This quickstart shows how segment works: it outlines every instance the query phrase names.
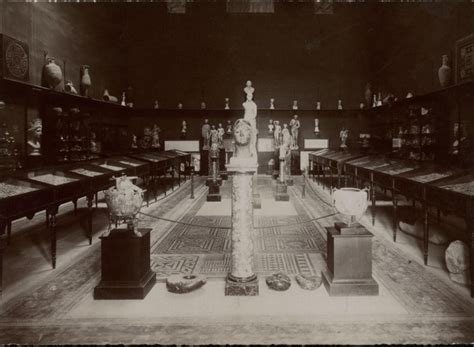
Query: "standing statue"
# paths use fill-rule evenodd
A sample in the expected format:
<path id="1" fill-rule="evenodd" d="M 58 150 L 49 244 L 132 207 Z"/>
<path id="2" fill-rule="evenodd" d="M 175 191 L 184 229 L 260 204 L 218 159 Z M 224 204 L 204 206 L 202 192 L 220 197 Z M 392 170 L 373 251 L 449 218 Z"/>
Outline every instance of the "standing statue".
<path id="1" fill-rule="evenodd" d="M 205 119 L 202 128 L 203 149 L 204 150 L 209 150 L 209 146 L 210 132 L 211 128 L 209 124 L 209 120 L 207 119 Z"/>
<path id="2" fill-rule="evenodd" d="M 269 106 L 270 110 L 274 110 L 275 108 L 274 103 L 275 99 L 273 98 L 271 98 L 270 101 L 270 108 Z"/>
<path id="3" fill-rule="evenodd" d="M 274 127 L 274 123 L 272 119 L 269 120 L 268 129 L 268 134 L 271 136 L 273 136 L 275 125 Z"/>
<path id="4" fill-rule="evenodd" d="M 160 148 L 161 146 L 159 142 L 159 132 L 161 132 L 161 129 L 155 124 L 154 124 L 152 132 L 152 142 L 151 147 L 154 148 Z"/>
<path id="5" fill-rule="evenodd" d="M 211 128 L 209 136 L 210 136 L 210 144 L 211 146 L 215 144 L 218 145 L 218 132 L 216 128 L 215 129 L 215 125 L 211 125 Z"/>
<path id="6" fill-rule="evenodd" d="M 218 123 L 217 134 L 218 132 L 218 146 L 219 148 L 223 148 L 223 140 L 225 133 L 225 129 L 223 127 L 222 123 Z"/>
<path id="7" fill-rule="evenodd" d="M 300 122 L 298 118 L 298 115 L 294 115 L 293 119 L 290 122 L 290 124 L 292 139 L 291 149 L 294 149 L 296 150 L 300 147 L 298 146 Z"/>
<path id="8" fill-rule="evenodd" d="M 285 177 L 290 177 L 291 169 L 291 148 L 292 138 L 286 122 L 283 126 L 282 133 L 282 139 L 281 144 L 279 150 L 279 157 L 285 159 L 285 163 L 284 166 L 285 174 L 284 172 Z"/>
<path id="9" fill-rule="evenodd" d="M 244 119 L 250 124 L 252 129 L 250 143 L 250 148 L 252 156 L 257 161 L 257 151 L 256 147 L 257 143 L 257 136 L 258 132 L 256 123 L 257 111 L 257 106 L 253 100 L 253 93 L 255 89 L 252 86 L 251 81 L 247 81 L 246 87 L 243 89 L 246 93 L 246 101 L 242 104 L 245 110 L 244 115 Z"/>
<path id="10" fill-rule="evenodd" d="M 182 122 L 181 132 L 180 130 L 180 135 L 181 139 L 186 139 L 187 131 L 187 123 L 184 119 Z"/>
<path id="11" fill-rule="evenodd" d="M 227 110 L 231 109 L 230 108 L 229 102 L 230 102 L 229 98 L 225 98 L 225 105 L 224 109 Z"/>
<path id="12" fill-rule="evenodd" d="M 292 142 L 292 137 L 288 128 L 288 126 L 285 122 L 283 125 L 283 128 L 281 134 L 282 139 L 281 141 L 281 145 L 290 147 Z"/>
<path id="13" fill-rule="evenodd" d="M 226 135 L 232 135 L 232 133 L 233 133 L 231 120 L 227 120 L 226 133 Z"/>
<path id="14" fill-rule="evenodd" d="M 340 132 L 340 139 L 341 141 L 340 148 L 347 148 L 347 144 L 346 144 L 348 136 L 348 134 L 349 130 L 343 126 L 343 127 Z"/>
<path id="15" fill-rule="evenodd" d="M 281 144 L 281 137 L 282 129 L 279 121 L 275 119 L 274 124 L 274 144 L 275 148 L 279 148 Z"/>

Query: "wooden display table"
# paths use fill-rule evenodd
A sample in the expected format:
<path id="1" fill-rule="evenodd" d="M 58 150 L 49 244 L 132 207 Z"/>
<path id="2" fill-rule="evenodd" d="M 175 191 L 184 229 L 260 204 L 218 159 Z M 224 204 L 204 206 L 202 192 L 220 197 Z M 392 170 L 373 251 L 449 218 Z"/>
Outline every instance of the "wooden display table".
<path id="1" fill-rule="evenodd" d="M 94 288 L 94 299 L 143 299 L 148 293 L 154 285 L 156 280 L 156 274 L 150 269 L 150 231 L 153 229 L 138 229 L 143 237 L 138 237 L 131 232 L 125 229 L 114 229 L 107 237 L 101 237 L 102 278 L 99 284 Z"/>
<path id="2" fill-rule="evenodd" d="M 371 240 L 373 235 L 359 224 L 349 228 L 343 223 L 336 223 L 334 227 L 327 227 L 327 260 L 328 272 L 323 272 L 323 282 L 330 296 L 376 296 L 379 292 L 378 284 L 372 277 L 372 245 Z"/>

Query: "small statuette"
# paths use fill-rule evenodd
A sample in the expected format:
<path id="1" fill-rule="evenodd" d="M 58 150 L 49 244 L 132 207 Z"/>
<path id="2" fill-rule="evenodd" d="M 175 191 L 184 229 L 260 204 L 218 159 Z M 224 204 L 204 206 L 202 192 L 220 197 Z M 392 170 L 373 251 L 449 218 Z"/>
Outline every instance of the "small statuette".
<path id="1" fill-rule="evenodd" d="M 28 133 L 27 148 L 27 152 L 28 156 L 41 156 L 41 148 L 42 126 L 42 120 L 39 118 L 35 118 L 29 125 Z"/>
<path id="2" fill-rule="evenodd" d="M 298 101 L 296 100 L 294 100 L 292 105 L 292 109 L 294 110 L 298 110 Z"/>
<path id="3" fill-rule="evenodd" d="M 249 95 L 253 96 L 254 90 L 255 90 L 253 86 L 252 87 L 252 83 L 249 79 L 246 83 L 246 85 L 244 89 L 244 91 L 247 96 Z"/>
<path id="4" fill-rule="evenodd" d="M 300 122 L 298 118 L 298 115 L 294 115 L 292 120 L 291 120 L 289 124 L 291 131 L 291 141 L 290 148 L 294 150 L 298 149 L 300 147 L 298 146 L 299 140 L 299 134 Z"/>
<path id="5" fill-rule="evenodd" d="M 337 108 L 338 110 L 342 110 L 343 109 L 342 104 L 342 100 L 338 100 L 338 104 Z"/>
<path id="6" fill-rule="evenodd" d="M 84 64 L 81 68 L 81 76 L 80 85 L 81 95 L 88 97 L 89 95 L 89 89 L 91 86 L 91 78 L 89 74 L 89 66 Z"/>
<path id="7" fill-rule="evenodd" d="M 373 98 L 372 107 L 376 107 L 377 105 L 377 98 L 375 94 L 373 94 Z"/>
<path id="8" fill-rule="evenodd" d="M 410 91 L 406 96 L 406 98 L 412 98 L 413 96 L 413 95 Z"/>
<path id="9" fill-rule="evenodd" d="M 177 109 L 181 109 L 179 110 L 183 109 L 183 104 L 182 103 L 178 103 L 177 107 L 179 108 Z"/>
<path id="10" fill-rule="evenodd" d="M 132 149 L 136 149 L 138 148 L 137 137 L 135 134 L 132 134 L 132 140 L 131 147 Z"/>
<path id="11" fill-rule="evenodd" d="M 320 119 L 316 118 L 314 120 L 315 127 L 314 128 L 314 132 L 316 135 L 317 136 L 318 136 L 320 132 L 319 125 L 319 120 Z"/>
<path id="12" fill-rule="evenodd" d="M 202 128 L 203 149 L 204 150 L 209 150 L 210 146 L 210 135 L 211 127 L 208 119 L 205 119 Z"/>
<path id="13" fill-rule="evenodd" d="M 202 110 L 206 109 L 207 107 L 205 102 L 201 102 L 200 107 Z"/>
<path id="14" fill-rule="evenodd" d="M 359 105 L 360 109 L 364 109 L 365 107 L 364 103 L 360 103 L 360 107 Z"/>
<path id="15" fill-rule="evenodd" d="M 182 123 L 182 125 L 180 133 L 181 139 L 185 139 L 187 134 L 187 124 L 185 120 L 183 120 Z"/>
<path id="16" fill-rule="evenodd" d="M 159 134 L 161 131 L 161 129 L 155 124 L 154 124 L 152 132 L 152 142 L 151 147 L 154 148 L 160 148 L 161 146 L 159 142 Z"/>
<path id="17" fill-rule="evenodd" d="M 266 278 L 266 282 L 269 288 L 273 290 L 280 291 L 284 291 L 288 290 L 291 285 L 291 279 L 285 274 L 280 272 L 269 276 Z"/>
<path id="18" fill-rule="evenodd" d="M 231 109 L 230 108 L 229 103 L 230 102 L 229 98 L 225 98 L 225 105 L 224 109 L 227 110 Z"/>
<path id="19" fill-rule="evenodd" d="M 347 144 L 346 144 L 348 136 L 348 129 L 347 129 L 344 127 L 343 127 L 340 132 L 340 139 L 341 141 L 340 148 L 347 148 Z"/>
<path id="20" fill-rule="evenodd" d="M 380 92 L 378 94 L 377 106 L 382 106 L 382 96 Z"/>
<path id="21" fill-rule="evenodd" d="M 224 130 L 222 123 L 218 123 L 217 133 L 218 135 L 218 147 L 220 148 L 224 148 L 223 141 L 224 136 L 225 132 L 225 128 Z"/>
<path id="22" fill-rule="evenodd" d="M 65 91 L 74 94 L 78 94 L 78 93 L 73 84 L 71 80 L 67 80 L 65 84 Z M 105 96 L 105 91 L 104 93 Z M 104 90 L 106 91 L 108 90 Z M 107 93 L 108 95 L 108 92 Z"/>
<path id="23" fill-rule="evenodd" d="M 121 106 L 126 106 L 126 94 L 124 91 L 122 94 Z"/>
<path id="24" fill-rule="evenodd" d="M 154 103 L 154 109 L 159 109 L 159 104 L 158 100 L 155 100 Z"/>
<path id="25" fill-rule="evenodd" d="M 274 131 L 274 127 L 273 120 L 271 119 L 269 120 L 268 129 L 268 133 L 269 135 L 273 135 Z"/>
<path id="26" fill-rule="evenodd" d="M 322 102 L 318 101 L 316 106 L 316 110 L 321 110 L 321 103 Z"/>
<path id="27" fill-rule="evenodd" d="M 231 120 L 227 120 L 226 133 L 228 135 L 232 135 L 233 132 Z"/>
<path id="28" fill-rule="evenodd" d="M 270 107 L 268 107 L 272 110 L 276 109 L 275 108 L 274 103 L 275 99 L 273 98 L 271 98 L 270 101 Z"/>

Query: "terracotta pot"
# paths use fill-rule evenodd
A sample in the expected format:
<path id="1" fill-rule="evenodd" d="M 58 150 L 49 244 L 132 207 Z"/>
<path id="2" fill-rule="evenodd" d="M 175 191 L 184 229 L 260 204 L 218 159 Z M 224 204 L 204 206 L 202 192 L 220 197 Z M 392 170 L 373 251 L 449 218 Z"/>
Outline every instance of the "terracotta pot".
<path id="1" fill-rule="evenodd" d="M 56 89 L 60 84 L 63 80 L 63 74 L 60 66 L 56 64 L 55 58 L 48 58 L 46 63 L 43 67 L 42 76 L 42 85 L 52 89 Z"/>
<path id="2" fill-rule="evenodd" d="M 442 58 L 442 64 L 438 71 L 438 75 L 440 84 L 442 88 L 449 86 L 451 81 L 451 69 L 448 65 L 448 60 L 449 60 L 447 55 L 443 55 Z"/>

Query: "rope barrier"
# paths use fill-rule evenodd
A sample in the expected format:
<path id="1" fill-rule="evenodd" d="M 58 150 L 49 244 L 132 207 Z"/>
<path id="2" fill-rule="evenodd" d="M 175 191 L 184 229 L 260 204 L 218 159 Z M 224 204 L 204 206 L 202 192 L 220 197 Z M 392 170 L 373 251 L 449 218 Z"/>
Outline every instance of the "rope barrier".
<path id="1" fill-rule="evenodd" d="M 232 227 L 224 227 L 220 226 L 206 225 L 190 223 L 185 222 L 152 215 L 145 213 L 141 212 L 139 213 L 143 215 L 152 218 L 182 225 L 195 227 L 206 228 L 221 229 L 230 230 Z M 256 227 L 253 229 L 264 229 L 278 227 L 286 227 L 296 225 L 304 224 L 316 221 L 340 214 L 338 212 L 326 215 L 300 222 L 291 223 L 279 225 L 266 226 L 260 227 Z"/>

